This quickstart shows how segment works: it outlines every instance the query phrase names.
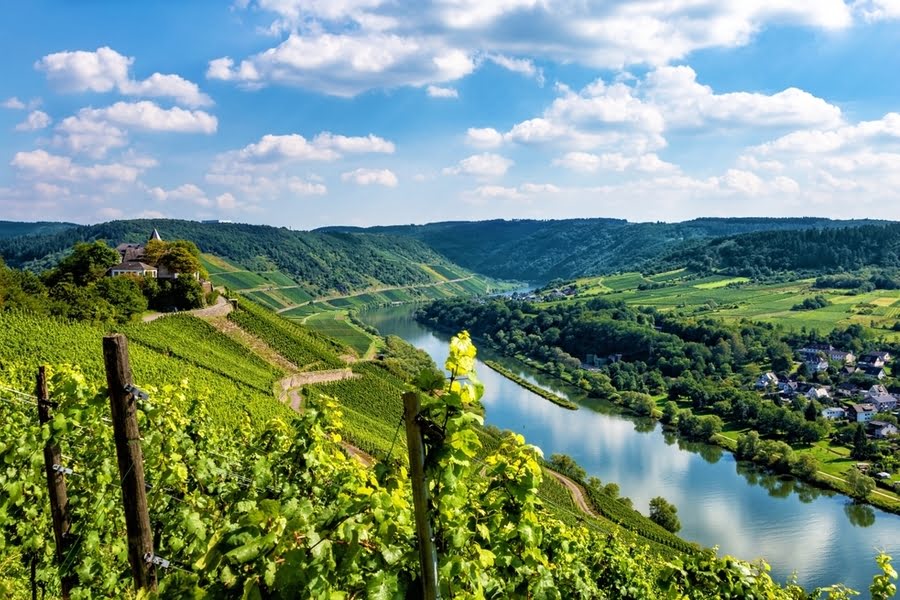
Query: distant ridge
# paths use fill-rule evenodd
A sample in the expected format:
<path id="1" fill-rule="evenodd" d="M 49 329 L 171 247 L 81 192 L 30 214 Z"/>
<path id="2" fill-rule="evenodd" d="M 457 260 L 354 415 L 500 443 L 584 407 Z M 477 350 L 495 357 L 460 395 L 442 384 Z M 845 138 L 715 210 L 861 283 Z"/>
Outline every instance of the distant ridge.
<path id="1" fill-rule="evenodd" d="M 0 221 L 0 239 L 4 239 L 21 236 L 38 235 L 45 235 L 55 233 L 80 226 L 76 224 L 64 222 L 28 222 Z"/>
<path id="2" fill-rule="evenodd" d="M 744 218 L 701 218 L 679 223 L 633 223 L 619 219 L 598 218 L 594 219 L 457 221 L 415 225 L 384 226 L 367 228 L 335 227 L 322 228 L 315 231 L 376 233 L 410 237 L 422 241 L 454 262 L 473 271 L 494 277 L 542 282 L 557 278 L 568 279 L 637 268 L 696 242 L 755 232 L 829 229 L 888 224 L 892 222 L 875 220 L 835 220 L 815 217 L 793 218 L 748 217 Z"/>

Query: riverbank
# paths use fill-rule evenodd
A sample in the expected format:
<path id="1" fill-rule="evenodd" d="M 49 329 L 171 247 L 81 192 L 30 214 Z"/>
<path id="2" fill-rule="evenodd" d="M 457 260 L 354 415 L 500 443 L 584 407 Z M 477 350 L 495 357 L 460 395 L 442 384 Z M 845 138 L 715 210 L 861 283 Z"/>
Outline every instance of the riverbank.
<path id="1" fill-rule="evenodd" d="M 849 484 L 846 479 L 837 475 L 818 469 L 813 476 L 802 476 L 796 473 L 778 473 L 792 476 L 799 480 L 820 488 L 835 491 L 846 496 L 854 501 L 868 504 L 888 512 L 900 515 L 900 498 L 895 494 L 876 488 L 864 499 L 854 497 Z M 543 364 L 523 356 L 506 356 L 529 367 L 539 371 L 567 385 L 573 386 L 572 382 L 563 378 Z M 702 442 L 717 446 L 735 455 L 737 447 L 737 439 L 721 433 L 717 433 L 708 440 L 701 440 Z M 632 410 L 627 405 L 607 399 L 627 414 L 640 417 L 647 417 Z M 496 346 L 481 338 L 480 342 L 489 346 L 496 351 L 500 351 Z M 798 453 L 812 452 L 812 448 L 794 449 Z M 763 467 L 768 468 L 768 465 L 761 461 L 748 461 Z M 695 442 L 699 440 L 688 439 Z"/>
<path id="2" fill-rule="evenodd" d="M 561 407 L 571 410 L 579 410 L 579 405 L 543 388 L 517 375 L 504 367 L 495 361 L 485 359 L 484 364 L 504 377 L 510 380 L 524 388 Z"/>

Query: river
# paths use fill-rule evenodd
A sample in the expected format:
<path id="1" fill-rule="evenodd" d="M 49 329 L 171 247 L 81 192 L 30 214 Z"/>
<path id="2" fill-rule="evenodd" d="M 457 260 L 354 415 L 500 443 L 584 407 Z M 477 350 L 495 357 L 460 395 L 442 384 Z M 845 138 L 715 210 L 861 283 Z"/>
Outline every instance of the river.
<path id="1" fill-rule="evenodd" d="M 661 495 L 677 506 L 682 528 L 678 535 L 706 546 L 718 546 L 721 554 L 730 554 L 749 561 L 763 556 L 772 567 L 772 576 L 783 583 L 795 571 L 800 584 L 808 588 L 842 582 L 868 596 L 868 587 L 877 569 L 873 559 L 880 548 L 900 559 L 900 516 L 866 506 L 855 505 L 844 496 L 824 491 L 787 477 L 767 475 L 714 446 L 680 443 L 652 422 L 621 414 L 614 405 L 600 405 L 516 362 L 496 356 L 481 347 L 478 357 L 495 359 L 522 376 L 583 405 L 578 411 L 565 410 L 504 378 L 479 361 L 476 370 L 484 385 L 485 423 L 524 434 L 528 442 L 539 446 L 548 458 L 553 452 L 571 455 L 592 476 L 619 484 L 622 495 L 630 497 L 637 509 L 647 515 L 650 498 Z M 446 360 L 448 338 L 415 322 L 410 305 L 370 310 L 359 316 L 385 335 L 396 335 L 429 353 L 439 366 Z"/>

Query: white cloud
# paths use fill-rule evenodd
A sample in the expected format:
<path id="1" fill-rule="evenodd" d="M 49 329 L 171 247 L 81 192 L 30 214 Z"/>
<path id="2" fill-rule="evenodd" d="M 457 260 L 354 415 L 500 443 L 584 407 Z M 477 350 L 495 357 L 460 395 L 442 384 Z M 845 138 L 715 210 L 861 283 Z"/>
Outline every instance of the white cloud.
<path id="1" fill-rule="evenodd" d="M 514 58 L 499 54 L 490 54 L 485 57 L 490 61 L 507 70 L 535 78 L 540 85 L 544 85 L 544 78 L 543 71 L 535 66 L 534 62 L 530 59 Z"/>
<path id="2" fill-rule="evenodd" d="M 451 47 L 444 47 L 432 40 L 377 32 L 356 32 L 352 33 L 313 33 L 306 35 L 293 33 L 279 45 L 242 61 L 237 67 L 231 58 L 225 57 L 210 61 L 207 78 L 236 82 L 252 87 L 273 83 L 308 88 L 330 95 L 350 97 L 372 88 L 391 88 L 403 86 L 422 86 L 453 81 L 471 73 L 475 68 L 475 63 L 467 53 Z"/>
<path id="3" fill-rule="evenodd" d="M 37 110 L 30 113 L 25 120 L 15 126 L 15 131 L 34 131 L 46 128 L 51 124 L 52 120 L 48 114 L 41 111 Z"/>
<path id="4" fill-rule="evenodd" d="M 483 178 L 490 178 L 503 176 L 514 163 L 512 160 L 497 154 L 489 153 L 483 153 L 470 156 L 460 161 L 456 166 L 443 169 L 444 175 L 468 175 Z"/>
<path id="5" fill-rule="evenodd" d="M 171 201 L 178 202 L 188 202 L 200 206 L 210 206 L 211 202 L 204 191 L 196 185 L 187 183 L 170 190 L 166 190 L 159 187 L 155 187 L 148 190 L 148 194 L 157 202 L 167 202 Z"/>
<path id="6" fill-rule="evenodd" d="M 517 199 L 521 197 L 521 193 L 516 188 L 493 185 L 487 185 L 485 186 L 481 186 L 473 190 L 473 194 L 478 197 L 484 199 Z"/>
<path id="7" fill-rule="evenodd" d="M 458 92 L 455 88 L 441 87 L 433 85 L 429 85 L 426 90 L 429 97 L 436 98 L 458 98 L 459 96 Z"/>
<path id="8" fill-rule="evenodd" d="M 435 0 L 423 2 L 416 0 L 339 0 L 261 0 L 237 3 L 239 8 L 253 7 L 276 16 L 267 33 L 286 38 L 277 46 L 243 59 L 220 58 L 210 62 L 208 76 L 252 87 L 275 83 L 303 87 L 328 94 L 350 96 L 372 89 L 433 85 L 461 78 L 475 69 L 475 56 L 540 79 L 534 60 L 582 64 L 593 68 L 618 69 L 632 65 L 662 66 L 677 61 L 700 49 L 731 48 L 749 43 L 757 33 L 769 26 L 786 25 L 831 31 L 851 26 L 855 13 L 878 19 L 893 13 L 895 0 L 857 0 L 853 9 L 842 0 L 758 0 L 750 3 L 743 0 L 613 0 L 609 2 L 575 2 L 568 0 Z"/>
<path id="9" fill-rule="evenodd" d="M 73 163 L 72 158 L 51 154 L 43 150 L 35 150 L 28 152 L 17 152 L 10 164 L 26 177 L 45 180 L 57 180 L 75 182 L 87 182 L 98 181 L 134 183 L 142 170 L 137 167 L 118 163 L 98 164 L 84 166 Z"/>
<path id="10" fill-rule="evenodd" d="M 11 97 L 1 103 L 0 102 L 0 106 L 9 109 L 18 110 L 22 110 L 26 109 L 26 104 L 20 100 L 16 97 Z"/>
<path id="11" fill-rule="evenodd" d="M 239 173 L 266 171 L 274 171 L 286 164 L 301 162 L 335 161 L 347 153 L 361 154 L 366 153 L 377 153 L 390 154 L 395 151 L 395 146 L 392 142 L 371 134 L 367 136 L 349 136 L 337 135 L 330 132 L 322 132 L 310 141 L 300 134 L 275 135 L 271 134 L 264 135 L 258 142 L 250 144 L 239 150 L 225 152 L 215 158 L 211 172 L 220 181 Z"/>
<path id="12" fill-rule="evenodd" d="M 125 146 L 128 141 L 126 132 L 122 129 L 103 121 L 96 121 L 72 116 L 66 118 L 55 127 L 56 133 L 52 141 L 55 146 L 65 148 L 74 153 L 84 153 L 96 158 L 102 157 L 111 149 Z"/>
<path id="13" fill-rule="evenodd" d="M 599 155 L 583 152 L 570 152 L 561 157 L 554 160 L 553 164 L 571 170 L 584 173 L 593 173 L 599 171 L 614 171 L 619 172 L 630 170 L 648 173 L 673 173 L 679 170 L 676 165 L 661 160 L 657 155 L 652 153 L 638 156 L 626 156 L 620 153 L 606 153 Z"/>
<path id="14" fill-rule="evenodd" d="M 673 128 L 710 126 L 737 127 L 743 126 L 760 127 L 826 125 L 840 124 L 842 117 L 840 108 L 797 88 L 789 88 L 771 95 L 759 93 L 740 92 L 717 94 L 709 86 L 698 83 L 693 69 L 687 66 L 660 67 L 649 73 L 641 86 L 642 96 L 658 108 L 668 126 Z"/>
<path id="15" fill-rule="evenodd" d="M 217 118 L 201 110 L 190 110 L 177 107 L 165 109 L 150 101 L 141 101 L 137 102 L 118 102 L 108 107 L 100 109 L 86 108 L 79 111 L 78 119 L 97 122 L 105 122 L 138 130 L 164 132 L 198 133 L 211 134 L 216 132 L 218 125 Z"/>
<path id="16" fill-rule="evenodd" d="M 192 107 L 213 105 L 209 96 L 201 92 L 197 85 L 177 75 L 154 73 L 144 80 L 133 80 L 129 73 L 135 58 L 123 56 L 109 47 L 102 47 L 94 51 L 65 51 L 46 55 L 35 63 L 35 68 L 45 73 L 49 81 L 65 92 L 83 92 L 87 91 L 103 93 L 115 91 L 127 96 L 170 98 L 175 101 Z"/>
<path id="17" fill-rule="evenodd" d="M 347 182 L 352 182 L 358 185 L 381 185 L 387 187 L 396 187 L 399 183 L 396 175 L 391 171 L 387 169 L 375 169 L 359 168 L 352 171 L 341 174 L 341 180 Z"/>
<path id="18" fill-rule="evenodd" d="M 478 148 L 489 149 L 495 148 L 501 146 L 504 140 L 503 134 L 492 128 L 469 128 L 467 131 L 466 142 L 470 145 Z"/>
<path id="19" fill-rule="evenodd" d="M 294 177 L 288 179 L 286 182 L 286 187 L 290 192 L 301 195 L 324 195 L 328 192 L 326 186 L 322 183 L 310 181 L 306 181 L 299 178 Z"/>

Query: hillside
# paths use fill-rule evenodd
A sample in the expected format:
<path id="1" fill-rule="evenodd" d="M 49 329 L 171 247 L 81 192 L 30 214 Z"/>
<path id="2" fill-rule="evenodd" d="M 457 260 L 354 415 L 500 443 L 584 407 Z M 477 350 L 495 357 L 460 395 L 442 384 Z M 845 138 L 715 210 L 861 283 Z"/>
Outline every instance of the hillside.
<path id="1" fill-rule="evenodd" d="M 74 228 L 79 227 L 77 224 L 61 222 L 28 222 L 0 221 L 0 239 L 4 239 L 21 236 L 43 235 L 47 235 Z"/>
<path id="2" fill-rule="evenodd" d="M 818 218 L 705 218 L 679 223 L 635 223 L 612 219 L 577 219 L 540 221 L 530 220 L 467 222 L 448 222 L 417 225 L 364 228 L 325 228 L 317 231 L 359 231 L 410 237 L 421 241 L 456 263 L 471 270 L 493 277 L 541 282 L 557 278 L 565 279 L 638 268 L 644 263 L 693 241 L 771 230 L 827 229 L 879 223 L 875 221 L 836 221 Z"/>
<path id="3" fill-rule="evenodd" d="M 154 228 L 158 229 L 164 239 L 190 239 L 204 252 L 229 259 L 251 272 L 279 271 L 295 280 L 302 291 L 311 296 L 340 295 L 382 287 L 394 287 L 434 283 L 444 279 L 435 272 L 435 268 L 459 269 L 448 260 L 418 240 L 397 236 L 330 232 L 324 233 L 291 231 L 285 228 L 239 224 L 207 224 L 190 221 L 168 220 L 131 220 L 112 222 L 89 226 L 79 226 L 48 234 L 0 240 L 0 255 L 10 266 L 41 268 L 53 263 L 76 242 L 103 240 L 114 246 L 122 242 L 143 242 Z"/>
<path id="4" fill-rule="evenodd" d="M 832 273 L 857 270 L 868 267 L 892 269 L 900 266 L 900 223 L 816 229 L 797 231 L 764 231 L 704 241 L 668 253 L 656 261 L 655 268 L 661 270 L 686 266 L 699 271 L 719 270 L 736 275 L 756 277 L 786 271 L 809 274 Z"/>

